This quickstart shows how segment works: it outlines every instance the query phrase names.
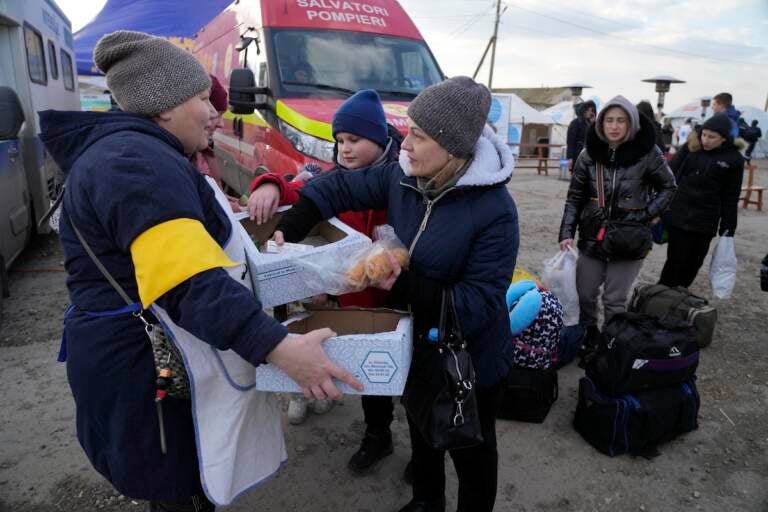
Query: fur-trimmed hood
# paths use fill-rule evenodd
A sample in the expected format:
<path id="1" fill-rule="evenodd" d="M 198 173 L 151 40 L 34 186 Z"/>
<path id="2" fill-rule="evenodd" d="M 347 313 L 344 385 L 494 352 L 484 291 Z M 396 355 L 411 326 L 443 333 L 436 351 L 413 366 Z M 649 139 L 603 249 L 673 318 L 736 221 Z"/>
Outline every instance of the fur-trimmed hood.
<path id="1" fill-rule="evenodd" d="M 468 168 L 464 174 L 459 180 L 456 186 L 461 187 L 487 186 L 494 185 L 508 181 L 513 172 L 515 163 L 514 156 L 505 142 L 493 132 L 487 124 L 474 147 L 474 155 L 471 160 Z M 405 176 L 411 176 L 411 167 L 405 151 L 400 151 L 399 162 Z"/>
<path id="2" fill-rule="evenodd" d="M 633 165 L 649 153 L 653 148 L 656 142 L 656 131 L 651 121 L 644 116 L 639 116 L 639 123 L 640 127 L 634 138 L 618 146 L 615 150 L 615 163 L 621 167 L 627 167 Z M 590 125 L 587 132 L 585 148 L 591 159 L 600 164 L 607 165 L 611 164 L 611 150 L 608 143 L 602 140 L 598 135 L 596 129 L 597 122 Z"/>
<path id="3" fill-rule="evenodd" d="M 690 152 L 695 152 L 702 151 L 703 147 L 701 145 L 700 132 L 696 130 L 692 130 L 687 139 L 687 147 Z M 720 148 L 725 149 L 734 148 L 738 151 L 743 151 L 748 147 L 748 143 L 742 138 L 736 138 L 733 143 L 725 142 Z"/>

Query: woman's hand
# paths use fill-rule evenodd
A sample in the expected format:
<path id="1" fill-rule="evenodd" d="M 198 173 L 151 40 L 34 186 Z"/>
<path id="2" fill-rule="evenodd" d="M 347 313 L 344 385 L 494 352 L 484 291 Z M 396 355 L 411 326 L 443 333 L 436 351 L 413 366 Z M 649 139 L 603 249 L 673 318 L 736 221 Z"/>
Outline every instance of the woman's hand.
<path id="1" fill-rule="evenodd" d="M 227 199 L 233 212 L 237 213 L 241 212 L 243 207 L 239 204 L 239 199 L 233 196 L 227 195 Z"/>
<path id="2" fill-rule="evenodd" d="M 251 220 L 255 220 L 258 226 L 270 220 L 277 210 L 280 198 L 280 188 L 275 183 L 264 183 L 257 188 L 250 196 L 247 203 L 247 209 Z"/>
<path id="3" fill-rule="evenodd" d="M 328 338 L 337 334 L 327 328 L 311 331 L 301 336 L 286 336 L 270 353 L 267 357 L 267 361 L 281 369 L 300 386 L 302 392 L 307 398 L 324 399 L 328 398 L 335 399 L 341 398 L 342 394 L 331 379 L 335 378 L 349 385 L 358 391 L 363 391 L 363 385 L 349 372 L 330 361 L 322 347 L 322 343 Z"/>
<path id="4" fill-rule="evenodd" d="M 396 281 L 399 277 L 402 271 L 402 268 L 397 260 L 390 252 L 386 252 L 388 257 L 391 270 L 391 273 L 388 277 L 381 281 L 372 283 L 374 287 L 387 291 L 390 291 Z"/>
<path id="5" fill-rule="evenodd" d="M 565 239 L 560 242 L 560 250 L 566 252 L 564 251 L 568 251 L 572 249 L 574 240 L 571 238 L 567 239 Z"/>

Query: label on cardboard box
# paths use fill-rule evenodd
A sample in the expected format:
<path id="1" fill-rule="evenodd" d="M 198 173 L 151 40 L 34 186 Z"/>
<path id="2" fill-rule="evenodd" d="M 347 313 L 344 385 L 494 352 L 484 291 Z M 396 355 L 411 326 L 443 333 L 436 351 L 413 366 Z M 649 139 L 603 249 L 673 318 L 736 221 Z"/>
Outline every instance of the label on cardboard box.
<path id="1" fill-rule="evenodd" d="M 384 309 L 345 308 L 341 309 L 318 308 L 300 316 L 292 318 L 285 322 L 291 332 L 298 334 L 324 327 L 332 328 L 339 335 L 325 341 L 323 347 L 330 359 L 353 374 L 364 386 L 364 391 L 360 393 L 345 384 L 335 381 L 342 393 L 393 396 L 398 396 L 402 394 L 410 367 L 412 352 L 412 319 L 407 313 Z M 279 392 L 300 392 L 299 386 L 280 369 L 268 364 L 256 367 L 256 388 L 262 391 Z"/>

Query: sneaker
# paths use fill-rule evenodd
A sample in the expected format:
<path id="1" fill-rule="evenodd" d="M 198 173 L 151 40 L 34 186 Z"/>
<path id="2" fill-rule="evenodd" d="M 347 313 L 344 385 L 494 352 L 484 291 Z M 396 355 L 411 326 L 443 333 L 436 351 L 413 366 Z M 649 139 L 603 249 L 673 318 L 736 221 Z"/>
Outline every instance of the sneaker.
<path id="1" fill-rule="evenodd" d="M 598 346 L 601 333 L 598 327 L 594 325 L 589 325 L 586 329 L 583 342 L 581 346 L 578 354 L 580 358 L 578 365 L 581 368 L 585 368 L 589 360 Z"/>
<path id="2" fill-rule="evenodd" d="M 375 433 L 367 432 L 362 441 L 360 448 L 349 460 L 348 467 L 353 473 L 361 474 L 371 467 L 376 462 L 393 453 L 393 446 L 391 432 L 387 430 L 381 433 Z"/>
<path id="3" fill-rule="evenodd" d="M 297 397 L 291 397 L 288 408 L 287 415 L 289 423 L 293 425 L 300 425 L 307 417 L 308 399 L 302 396 Z"/>
<path id="4" fill-rule="evenodd" d="M 311 403 L 312 412 L 318 415 L 322 415 L 327 413 L 334 407 L 335 401 L 331 399 L 321 399 L 315 400 Z"/>

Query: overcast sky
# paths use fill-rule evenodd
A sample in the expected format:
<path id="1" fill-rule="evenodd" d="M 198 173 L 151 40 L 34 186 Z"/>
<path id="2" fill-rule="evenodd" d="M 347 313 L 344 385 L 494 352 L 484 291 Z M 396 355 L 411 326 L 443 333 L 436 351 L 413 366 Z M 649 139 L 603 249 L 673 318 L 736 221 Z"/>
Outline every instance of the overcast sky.
<path id="1" fill-rule="evenodd" d="M 663 110 L 670 112 L 690 100 L 724 91 L 732 92 L 737 104 L 748 104 L 763 108 L 768 94 L 768 0 L 546 0 L 508 0 L 501 3 L 506 9 L 501 19 L 493 86 L 500 87 L 558 86 L 573 82 L 585 82 L 595 87 L 585 91 L 585 97 L 594 94 L 605 101 L 616 94 L 623 94 L 633 101 L 648 99 L 655 105 L 656 97 L 653 84 L 641 83 L 642 79 L 657 75 L 672 75 L 688 83 L 672 86 Z M 495 0 L 399 0 L 426 39 L 446 75 L 472 74 L 493 31 Z M 75 31 L 90 20 L 104 4 L 104 0 L 56 0 L 72 21 Z M 487 82 L 488 66 L 481 70 L 479 78 Z"/>

